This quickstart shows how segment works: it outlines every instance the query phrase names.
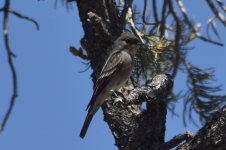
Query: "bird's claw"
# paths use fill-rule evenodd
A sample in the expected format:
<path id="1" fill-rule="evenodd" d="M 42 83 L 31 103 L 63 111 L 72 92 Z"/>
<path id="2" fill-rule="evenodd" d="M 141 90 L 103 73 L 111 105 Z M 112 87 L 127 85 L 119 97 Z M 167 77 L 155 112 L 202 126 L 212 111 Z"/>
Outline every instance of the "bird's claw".
<path id="1" fill-rule="evenodd" d="M 113 92 L 113 98 L 112 96 L 113 102 L 113 104 L 120 102 L 124 102 L 123 101 L 122 97 L 117 94 L 116 93 L 115 91 L 111 90 L 112 94 Z M 120 94 L 120 93 L 119 92 L 119 94 Z"/>
<path id="2" fill-rule="evenodd" d="M 111 91 L 114 95 L 115 97 L 119 97 L 118 96 L 114 90 L 112 89 Z"/>
<path id="3" fill-rule="evenodd" d="M 121 97 L 117 97 L 112 100 L 114 100 L 113 104 L 120 102 L 124 102 L 123 101 Z"/>

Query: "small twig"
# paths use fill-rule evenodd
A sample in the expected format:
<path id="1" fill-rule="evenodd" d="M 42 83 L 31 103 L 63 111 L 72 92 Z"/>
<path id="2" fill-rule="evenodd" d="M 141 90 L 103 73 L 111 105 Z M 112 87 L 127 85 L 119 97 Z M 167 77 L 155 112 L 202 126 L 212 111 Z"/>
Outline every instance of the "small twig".
<path id="1" fill-rule="evenodd" d="M 10 1 L 11 0 L 5 0 L 4 12 L 3 17 L 3 32 L 4 40 L 6 48 L 8 59 L 8 63 L 12 74 L 13 86 L 13 93 L 10 100 L 10 104 L 6 113 L 4 117 L 0 127 L 0 131 L 3 131 L 11 113 L 13 109 L 15 102 L 16 99 L 18 95 L 17 94 L 17 77 L 15 67 L 13 63 L 13 58 L 12 51 L 9 44 L 8 29 L 9 25 L 8 27 L 9 22 L 8 19 L 9 19 Z"/>
<path id="2" fill-rule="evenodd" d="M 177 0 L 177 3 L 181 11 L 186 23 L 188 24 L 190 28 L 193 28 L 193 26 L 189 19 L 187 14 L 186 11 L 186 10 L 183 4 L 182 0 Z"/>
<path id="3" fill-rule="evenodd" d="M 199 33 L 200 27 L 201 29 L 201 24 L 197 24 L 196 26 L 192 28 L 192 33 L 188 39 L 187 43 L 190 39 L 191 40 L 195 38 L 198 38 L 203 41 L 206 42 L 220 46 L 224 46 L 224 44 L 216 41 L 214 41 L 205 37 L 200 34 L 202 33 Z"/>
<path id="4" fill-rule="evenodd" d="M 188 131 L 189 132 L 186 132 L 182 134 L 180 134 L 174 137 L 169 141 L 165 143 L 162 147 L 162 149 L 171 149 L 177 146 L 184 141 L 186 141 L 192 138 L 193 137 L 192 133 Z"/>
<path id="5" fill-rule="evenodd" d="M 221 0 L 216 0 L 218 4 L 223 10 L 226 14 L 226 7 Z"/>
<path id="6" fill-rule="evenodd" d="M 205 37 L 200 34 L 202 33 L 199 33 L 200 27 L 201 29 L 201 24 L 197 24 L 192 30 L 192 33 L 189 38 L 191 39 L 189 40 L 195 39 L 193 38 L 198 38 L 203 41 L 206 42 L 220 46 L 224 46 L 224 44 L 219 42 L 214 41 Z"/>
<path id="7" fill-rule="evenodd" d="M 91 68 L 90 63 L 91 62 L 83 62 L 81 63 L 85 65 L 85 69 L 80 71 L 79 72 L 79 73 L 83 73 L 87 71 L 87 70 Z"/>
<path id="8" fill-rule="evenodd" d="M 31 18 L 27 16 L 25 16 L 13 10 L 9 10 L 10 13 L 21 19 L 23 19 L 31 22 L 34 23 L 34 24 L 36 27 L 38 31 L 40 29 L 39 26 L 38 22 L 32 18 Z"/>
<path id="9" fill-rule="evenodd" d="M 184 56 L 181 56 L 182 61 L 186 69 L 188 76 L 188 80 L 190 80 L 192 86 L 195 87 L 196 87 L 196 82 L 192 72 L 192 64 L 191 66 L 190 62 L 187 61 Z M 194 121 L 191 115 L 192 107 L 190 107 L 189 112 L 189 117 L 194 124 L 194 125 L 198 127 L 197 123 Z M 184 104 L 185 106 L 183 111 L 183 116 L 185 116 L 184 115 L 187 111 L 187 107 L 186 106 L 189 101 L 188 101 Z M 198 95 L 199 95 L 196 90 L 192 90 L 194 91 L 194 95 L 195 99 L 198 99 Z M 186 124 L 185 117 L 184 117 L 183 117 L 183 121 L 186 127 Z"/>
<path id="10" fill-rule="evenodd" d="M 170 0 L 168 2 L 170 11 L 172 14 L 172 15 L 176 22 L 176 29 L 175 40 L 174 38 L 175 42 L 175 49 L 176 55 L 173 72 L 172 74 L 173 78 L 175 78 L 177 73 L 180 62 L 180 50 L 179 41 L 181 34 L 181 27 L 179 18 L 176 13 L 173 6 L 173 2 Z"/>
<path id="11" fill-rule="evenodd" d="M 131 75 L 130 79 L 133 86 L 134 87 L 138 87 L 138 83 L 136 82 L 132 76 Z"/>
<path id="12" fill-rule="evenodd" d="M 126 24 L 126 20 L 127 20 L 131 28 L 131 29 L 135 35 L 139 38 L 142 43 L 144 43 L 144 41 L 141 36 L 141 34 L 136 28 L 136 26 L 134 22 L 132 8 L 132 0 L 126 0 L 124 6 L 124 7 L 122 11 L 122 13 L 120 17 L 122 24 L 122 25 L 124 29 Z"/>
<path id="13" fill-rule="evenodd" d="M 155 25 L 155 23 L 148 23 L 145 18 L 146 16 L 147 0 L 144 0 L 144 5 L 142 17 L 142 21 L 143 21 L 145 25 Z"/>
<path id="14" fill-rule="evenodd" d="M 157 29 L 159 27 L 160 23 L 161 23 L 163 22 L 159 21 L 157 9 L 156 0 L 152 0 L 152 9 L 154 20 L 155 21 L 154 25 L 150 30 L 148 34 L 148 35 L 152 35 L 154 33 L 155 29 Z"/>
<path id="15" fill-rule="evenodd" d="M 156 23 L 160 22 L 159 21 L 157 9 L 156 0 L 152 0 L 152 5 L 154 18 Z"/>
<path id="16" fill-rule="evenodd" d="M 198 38 L 203 41 L 206 42 L 220 46 L 224 46 L 224 44 L 219 42 L 214 41 L 205 37 L 200 34 L 202 33 L 199 33 L 200 27 L 201 29 L 201 24 L 197 24 L 192 30 L 192 32 L 186 40 L 186 42 L 189 42 L 195 38 Z"/>
<path id="17" fill-rule="evenodd" d="M 142 35 L 141 34 L 136 28 L 136 26 L 133 19 L 133 14 L 131 6 L 131 4 L 128 9 L 127 16 L 128 17 L 128 21 L 133 32 L 140 40 L 143 44 L 144 42 L 143 38 L 142 40 Z"/>
<path id="18" fill-rule="evenodd" d="M 193 28 L 190 35 L 185 39 L 185 42 L 186 44 L 196 38 L 197 38 L 197 34 L 198 36 L 197 32 L 198 34 L 201 28 L 201 24 L 196 24 Z"/>
<path id="19" fill-rule="evenodd" d="M 167 8 L 168 0 L 164 0 L 163 7 L 162 5 L 161 19 L 161 28 L 160 32 L 161 30 L 160 34 L 161 32 L 161 37 L 164 35 L 165 31 L 165 27 L 166 17 L 167 15 L 166 14 Z"/>
<path id="20" fill-rule="evenodd" d="M 225 26 L 226 26 L 226 20 L 223 15 L 219 12 L 212 2 L 211 0 L 206 0 L 207 3 L 212 11 L 216 16 L 221 23 Z"/>
<path id="21" fill-rule="evenodd" d="M 211 37 L 209 33 L 209 28 L 214 22 L 216 18 L 215 14 L 214 16 L 210 17 L 207 22 L 206 33 L 207 33 L 207 37 L 210 39 Z"/>
<path id="22" fill-rule="evenodd" d="M 121 11 L 121 15 L 120 17 L 122 28 L 125 29 L 126 27 L 126 18 L 128 10 L 130 3 L 132 3 L 132 1 L 131 0 L 127 0 L 123 2 L 125 2 L 122 12 Z"/>
<path id="23" fill-rule="evenodd" d="M 211 40 L 201 35 L 197 30 L 197 32 L 193 32 L 196 31 L 194 27 L 190 21 L 186 12 L 186 10 L 183 4 L 182 0 L 177 0 L 177 3 L 182 13 L 186 23 L 187 23 L 187 24 L 192 30 L 193 34 L 195 34 L 195 38 L 196 37 L 202 40 L 203 41 L 207 42 L 221 46 L 223 46 L 223 45 L 222 43 Z"/>
<path id="24" fill-rule="evenodd" d="M 198 38 L 205 42 L 206 42 L 220 46 L 224 46 L 224 44 L 219 42 L 218 42 L 208 39 L 200 34 L 198 34 L 197 37 Z"/>
<path id="25" fill-rule="evenodd" d="M 72 2 L 77 0 L 67 0 L 67 2 Z"/>
<path id="26" fill-rule="evenodd" d="M 1 9 L 0 7 L 0 12 L 3 11 L 4 11 L 4 7 L 2 7 Z"/>

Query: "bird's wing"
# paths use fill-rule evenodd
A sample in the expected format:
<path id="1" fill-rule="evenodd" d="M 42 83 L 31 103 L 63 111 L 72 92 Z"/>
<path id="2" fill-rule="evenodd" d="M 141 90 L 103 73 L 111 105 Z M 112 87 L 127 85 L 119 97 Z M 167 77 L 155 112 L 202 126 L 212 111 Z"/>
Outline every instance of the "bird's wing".
<path id="1" fill-rule="evenodd" d="M 121 64 L 122 64 L 121 51 L 116 51 L 110 55 L 105 64 L 101 72 L 99 77 L 96 82 L 93 95 L 86 109 L 90 109 L 88 110 L 90 111 L 94 102 L 96 97 L 99 95 L 109 82 L 114 75 L 114 74 Z"/>
<path id="2" fill-rule="evenodd" d="M 97 101 L 96 100 L 97 97 L 103 90 L 112 78 L 117 71 L 118 67 L 119 68 L 122 63 L 121 52 L 119 51 L 117 51 L 110 55 L 105 64 L 98 79 L 97 80 L 95 86 L 94 93 L 86 109 L 88 109 L 88 113 L 86 117 L 85 121 L 81 130 L 80 135 L 81 138 L 84 138 L 90 123 L 94 115 L 101 105 L 101 103 Z"/>

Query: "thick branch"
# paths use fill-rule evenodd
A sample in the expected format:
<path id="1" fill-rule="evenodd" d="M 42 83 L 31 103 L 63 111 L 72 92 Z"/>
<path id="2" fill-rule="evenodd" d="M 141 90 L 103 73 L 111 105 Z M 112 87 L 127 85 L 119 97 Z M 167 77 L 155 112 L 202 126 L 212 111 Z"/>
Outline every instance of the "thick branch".
<path id="1" fill-rule="evenodd" d="M 118 102 L 116 103 L 112 100 L 107 101 L 104 106 L 103 109 L 105 117 L 104 120 L 107 121 L 114 137 L 115 137 L 117 147 L 121 150 L 156 150 L 160 148 L 164 142 L 165 128 L 166 106 L 165 102 L 162 97 L 166 97 L 171 90 L 173 82 L 169 76 L 164 74 L 155 76 L 151 82 L 141 88 L 137 87 L 137 88 L 129 92 L 129 95 L 125 96 L 127 92 L 124 92 L 125 102 Z M 138 103 L 143 101 L 147 101 L 147 109 L 143 109 Z"/>
<path id="2" fill-rule="evenodd" d="M 186 141 L 192 138 L 193 137 L 191 132 L 185 132 L 184 134 L 180 134 L 174 137 L 169 141 L 164 144 L 162 148 L 165 149 L 171 149 L 177 146 L 184 141 Z"/>
<path id="3" fill-rule="evenodd" d="M 143 102 L 147 101 L 147 102 L 162 98 L 163 98 L 167 95 L 168 95 L 171 90 L 173 83 L 171 78 L 169 75 L 165 75 L 161 74 L 163 75 L 158 75 L 154 77 L 151 81 L 148 81 L 145 86 L 139 87 L 136 88 L 132 90 L 126 98 L 126 103 L 131 104 L 140 104 Z"/>
<path id="4" fill-rule="evenodd" d="M 223 108 L 215 113 L 210 121 L 206 123 L 206 125 L 198 131 L 198 132 L 194 137 L 178 147 L 177 146 L 177 150 L 189 150 L 193 149 L 202 150 L 224 150 L 226 146 L 226 104 Z"/>

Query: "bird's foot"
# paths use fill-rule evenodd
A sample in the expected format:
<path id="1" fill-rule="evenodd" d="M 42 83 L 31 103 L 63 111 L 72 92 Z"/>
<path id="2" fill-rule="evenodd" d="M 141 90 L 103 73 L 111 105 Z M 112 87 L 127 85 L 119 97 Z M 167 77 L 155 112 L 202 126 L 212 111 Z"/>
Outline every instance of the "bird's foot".
<path id="1" fill-rule="evenodd" d="M 122 104 L 123 100 L 121 97 L 118 97 L 113 99 L 114 100 L 113 104 L 120 102 L 121 102 Z"/>
<path id="2" fill-rule="evenodd" d="M 113 90 L 110 91 L 113 93 L 112 98 L 114 102 L 112 103 L 114 104 L 120 102 L 122 103 L 123 102 L 123 98 L 120 96 L 118 95 L 123 95 L 121 93 L 116 91 L 116 92 Z M 117 93 L 118 93 L 118 94 L 117 95 Z"/>
<path id="3" fill-rule="evenodd" d="M 119 97 L 118 96 L 114 90 L 112 89 L 111 91 L 114 95 L 115 97 Z"/>

